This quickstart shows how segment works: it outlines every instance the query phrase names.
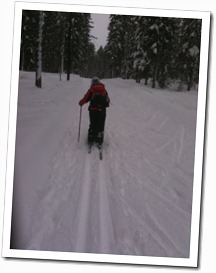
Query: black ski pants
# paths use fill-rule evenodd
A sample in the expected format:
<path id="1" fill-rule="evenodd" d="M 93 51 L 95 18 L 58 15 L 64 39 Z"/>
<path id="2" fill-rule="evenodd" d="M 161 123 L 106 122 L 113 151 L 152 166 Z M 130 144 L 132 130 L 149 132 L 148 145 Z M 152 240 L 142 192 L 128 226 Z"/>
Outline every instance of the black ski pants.
<path id="1" fill-rule="evenodd" d="M 103 142 L 104 129 L 106 116 L 106 111 L 104 111 L 90 110 L 89 113 L 90 123 L 88 133 L 88 142 L 94 142 L 94 141 L 100 144 L 104 143 Z"/>

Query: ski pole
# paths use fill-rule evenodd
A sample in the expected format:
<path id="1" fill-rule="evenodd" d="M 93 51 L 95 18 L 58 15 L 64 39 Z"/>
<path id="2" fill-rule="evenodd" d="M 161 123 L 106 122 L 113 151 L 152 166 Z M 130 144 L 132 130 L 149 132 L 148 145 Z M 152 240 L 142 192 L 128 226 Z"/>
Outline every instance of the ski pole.
<path id="1" fill-rule="evenodd" d="M 78 143 L 80 139 L 81 122 L 82 114 L 82 106 L 80 106 L 80 110 L 79 121 L 79 125 L 78 138 Z"/>

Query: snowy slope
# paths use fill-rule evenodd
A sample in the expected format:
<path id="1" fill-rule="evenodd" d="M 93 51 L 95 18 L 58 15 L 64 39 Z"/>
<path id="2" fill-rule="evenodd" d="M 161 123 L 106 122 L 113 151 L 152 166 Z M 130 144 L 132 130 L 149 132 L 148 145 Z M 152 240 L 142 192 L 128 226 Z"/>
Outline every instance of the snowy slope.
<path id="1" fill-rule="evenodd" d="M 112 102 L 107 111 L 103 161 L 99 160 L 97 148 L 88 154 L 86 144 L 86 138 L 88 126 L 88 114 L 87 105 L 83 106 L 80 143 L 77 142 L 79 119 L 79 108 L 78 103 L 89 86 L 91 80 L 73 76 L 70 81 L 59 81 L 58 75 L 43 74 L 43 90 L 34 88 L 34 74 L 21 72 L 20 77 L 15 166 L 12 236 L 12 248 L 94 253 L 126 254 L 132 255 L 174 257 L 189 257 L 193 179 L 196 121 L 197 91 L 177 92 L 166 90 L 152 89 L 131 80 L 112 79 L 104 81 Z"/>

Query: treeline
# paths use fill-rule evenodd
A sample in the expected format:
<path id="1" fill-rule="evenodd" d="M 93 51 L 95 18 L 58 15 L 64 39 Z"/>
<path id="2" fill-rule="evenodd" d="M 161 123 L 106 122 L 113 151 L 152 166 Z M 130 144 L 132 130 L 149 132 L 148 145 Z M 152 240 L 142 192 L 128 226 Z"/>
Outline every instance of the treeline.
<path id="1" fill-rule="evenodd" d="M 164 88 L 174 81 L 178 81 L 180 90 L 183 85 L 189 90 L 198 83 L 199 71 L 200 50 L 201 28 L 201 20 L 195 19 L 172 18 L 160 17 L 128 16 L 115 15 L 111 15 L 110 18 L 108 42 L 105 48 L 106 54 L 110 56 L 112 71 L 112 77 L 133 78 L 138 82 L 143 79 L 147 85 L 149 79 L 153 88 L 158 84 L 160 88 Z"/>
<path id="2" fill-rule="evenodd" d="M 57 12 L 47 11 L 36 11 L 24 10 L 22 17 L 21 47 L 20 56 L 20 69 L 28 71 L 36 71 L 36 85 L 40 87 L 41 78 L 41 72 L 50 72 L 59 73 L 61 79 L 62 73 L 66 73 L 69 81 L 71 73 L 78 74 L 84 77 L 90 77 L 97 75 L 102 78 L 120 77 L 124 79 L 133 79 L 139 82 L 144 79 L 145 84 L 151 84 L 153 88 L 157 85 L 161 88 L 167 87 L 171 82 L 175 81 L 179 83 L 179 90 L 184 86 L 189 90 L 198 83 L 199 71 L 201 28 L 201 20 L 196 19 L 176 18 L 135 16 L 117 15 L 110 15 L 110 22 L 108 28 L 109 32 L 106 46 L 102 47 L 96 52 L 95 47 L 92 41 L 91 32 L 93 25 L 90 14 L 84 13 Z"/>
<path id="3" fill-rule="evenodd" d="M 87 75 L 88 64 L 89 60 L 94 53 L 95 52 L 94 45 L 90 42 L 91 18 L 90 14 L 44 11 L 45 12 L 37 11 L 24 10 L 22 16 L 21 48 L 20 55 L 20 70 L 35 71 L 41 64 L 43 72 L 52 72 L 67 73 L 67 79 L 69 79 L 71 73 L 77 73 L 83 75 Z M 42 50 L 41 61 L 38 52 L 41 45 Z M 41 41 L 38 37 L 42 37 Z"/>

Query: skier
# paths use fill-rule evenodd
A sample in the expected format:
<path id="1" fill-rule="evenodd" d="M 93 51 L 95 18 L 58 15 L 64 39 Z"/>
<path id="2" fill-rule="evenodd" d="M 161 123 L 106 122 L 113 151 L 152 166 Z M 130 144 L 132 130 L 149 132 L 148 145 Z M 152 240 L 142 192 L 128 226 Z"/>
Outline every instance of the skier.
<path id="1" fill-rule="evenodd" d="M 110 99 L 104 84 L 99 81 L 101 80 L 97 77 L 93 77 L 91 81 L 91 85 L 87 92 L 84 96 L 79 102 L 79 104 L 81 107 L 86 103 L 90 102 L 88 108 L 89 112 L 89 116 L 90 122 L 88 132 L 88 144 L 89 146 L 93 145 L 94 141 L 100 148 L 102 144 L 104 137 L 104 130 L 106 115 L 106 108 L 109 107 Z"/>

